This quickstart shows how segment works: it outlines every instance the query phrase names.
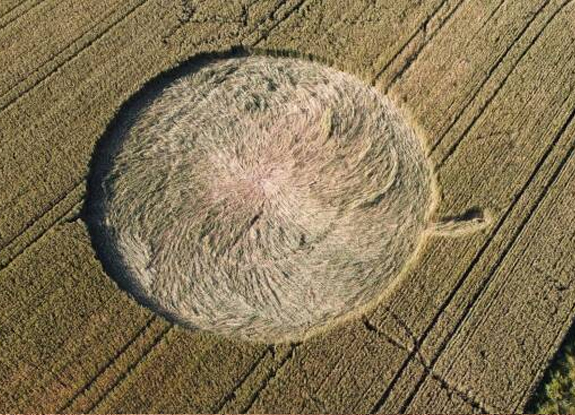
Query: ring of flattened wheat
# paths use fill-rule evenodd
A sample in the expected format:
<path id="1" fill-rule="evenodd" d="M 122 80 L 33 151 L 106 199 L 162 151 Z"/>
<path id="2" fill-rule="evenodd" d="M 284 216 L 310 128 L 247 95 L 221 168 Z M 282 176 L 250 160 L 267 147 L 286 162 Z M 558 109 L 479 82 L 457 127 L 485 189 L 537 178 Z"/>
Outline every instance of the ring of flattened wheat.
<path id="1" fill-rule="evenodd" d="M 381 294 L 399 274 L 420 243 L 432 203 L 432 177 L 420 142 L 388 98 L 353 76 L 323 65 L 300 59 L 259 56 L 213 59 L 198 70 L 179 77 L 114 130 L 115 150 L 109 150 L 101 169 L 97 164 L 88 226 L 98 237 L 97 249 L 109 261 L 113 275 L 125 282 L 136 298 L 164 315 L 186 325 L 227 335 L 272 342 L 303 337 L 311 331 L 352 314 Z"/>

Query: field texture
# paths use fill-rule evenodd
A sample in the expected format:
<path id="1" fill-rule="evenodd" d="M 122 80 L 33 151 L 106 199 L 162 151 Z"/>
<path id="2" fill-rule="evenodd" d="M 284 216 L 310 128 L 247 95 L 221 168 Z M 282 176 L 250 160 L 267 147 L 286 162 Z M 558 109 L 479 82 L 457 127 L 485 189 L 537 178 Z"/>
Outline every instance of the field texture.
<path id="1" fill-rule="evenodd" d="M 0 412 L 515 412 L 523 410 L 570 327 L 575 313 L 575 209 L 575 2 L 564 0 L 492 0 L 355 1 L 287 0 L 252 1 L 84 0 L 5 0 L 0 3 L 0 385 Z M 480 232 L 456 238 L 438 235 L 429 239 L 418 258 L 374 309 L 325 333 L 302 342 L 268 346 L 182 329 L 142 308 L 107 276 L 96 256 L 81 213 L 86 194 L 86 180 L 94 147 L 123 103 L 152 78 L 194 56 L 236 47 L 311 56 L 354 74 L 393 97 L 425 140 L 440 188 L 438 217 L 447 218 L 480 210 L 490 213 L 491 225 Z"/>

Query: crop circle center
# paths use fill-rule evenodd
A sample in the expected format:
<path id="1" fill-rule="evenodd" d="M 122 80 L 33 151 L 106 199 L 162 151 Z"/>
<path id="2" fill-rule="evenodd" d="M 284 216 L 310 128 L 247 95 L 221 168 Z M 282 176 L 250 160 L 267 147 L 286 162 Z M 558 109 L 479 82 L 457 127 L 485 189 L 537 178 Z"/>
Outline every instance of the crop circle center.
<path id="1" fill-rule="evenodd" d="M 420 242 L 432 201 L 430 172 L 420 142 L 388 98 L 353 76 L 324 65 L 300 59 L 259 56 L 246 56 L 211 60 L 197 70 L 175 78 L 136 111 L 122 112 L 123 118 L 111 132 L 113 145 L 99 152 L 94 165 L 88 205 L 88 224 L 98 252 L 111 274 L 143 304 L 184 325 L 226 335 L 271 342 L 298 339 L 356 311 L 378 298 L 400 273 Z"/>

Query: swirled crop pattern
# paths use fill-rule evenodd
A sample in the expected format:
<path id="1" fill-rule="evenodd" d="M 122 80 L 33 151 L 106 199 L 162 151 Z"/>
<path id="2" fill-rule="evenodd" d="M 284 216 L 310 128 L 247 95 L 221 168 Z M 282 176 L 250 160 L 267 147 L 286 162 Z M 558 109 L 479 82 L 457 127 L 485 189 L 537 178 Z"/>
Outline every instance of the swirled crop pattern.
<path id="1" fill-rule="evenodd" d="M 418 246 L 432 202 L 430 172 L 419 141 L 387 98 L 349 74 L 306 60 L 258 56 L 213 60 L 196 72 L 177 78 L 151 102 L 119 127 L 115 138 L 120 141 L 100 179 L 89 225 L 100 235 L 98 249 L 110 259 L 115 276 L 127 283 L 134 296 L 159 312 L 186 325 L 228 335 L 271 342 L 302 337 L 314 330 L 348 315 L 379 296 L 403 268 Z"/>

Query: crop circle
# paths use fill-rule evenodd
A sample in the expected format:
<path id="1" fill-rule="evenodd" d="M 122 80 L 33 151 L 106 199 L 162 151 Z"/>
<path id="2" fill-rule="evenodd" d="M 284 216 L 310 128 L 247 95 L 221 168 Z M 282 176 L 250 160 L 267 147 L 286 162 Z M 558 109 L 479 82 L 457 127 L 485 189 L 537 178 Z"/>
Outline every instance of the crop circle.
<path id="1" fill-rule="evenodd" d="M 423 235 L 432 201 L 430 171 L 419 141 L 388 98 L 351 75 L 320 64 L 301 59 L 258 56 L 247 56 L 211 60 L 199 69 L 176 78 L 136 111 L 124 112 L 111 132 L 112 144 L 95 155 L 91 180 L 87 220 L 98 252 L 112 275 L 143 304 L 182 324 L 226 335 L 270 342 L 299 339 L 313 331 L 352 314 L 380 296 L 414 254 Z"/>

